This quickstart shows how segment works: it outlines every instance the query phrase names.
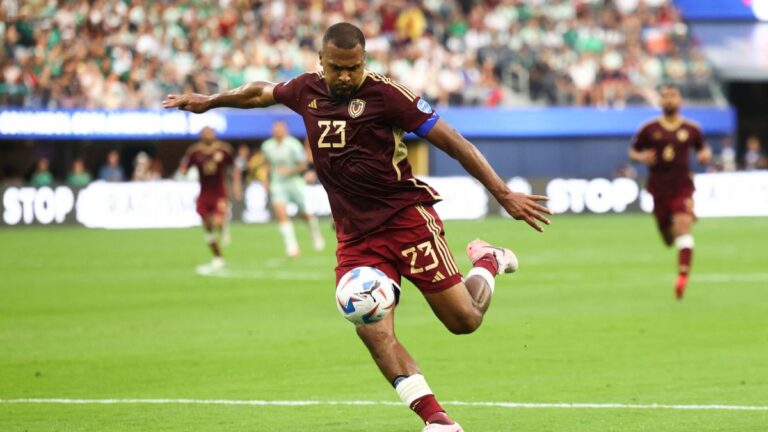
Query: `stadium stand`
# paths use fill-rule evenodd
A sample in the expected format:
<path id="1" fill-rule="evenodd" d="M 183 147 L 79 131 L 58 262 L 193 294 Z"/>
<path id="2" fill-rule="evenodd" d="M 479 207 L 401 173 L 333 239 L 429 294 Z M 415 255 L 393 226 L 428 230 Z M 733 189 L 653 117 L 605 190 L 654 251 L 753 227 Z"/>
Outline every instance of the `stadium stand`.
<path id="1" fill-rule="evenodd" d="M 679 84 L 690 102 L 711 105 L 716 89 L 709 66 L 674 7 L 666 0 L 523 0 L 451 1 L 307 0 L 287 1 L 227 0 L 211 1 L 97 0 L 1 0 L 0 5 L 0 105 L 42 109 L 79 108 L 119 109 L 158 108 L 163 94 L 190 91 L 208 93 L 233 88 L 252 80 L 280 81 L 318 68 L 317 53 L 322 30 L 332 23 L 345 20 L 359 24 L 367 35 L 368 68 L 394 77 L 439 105 L 508 106 L 537 104 L 615 106 L 653 104 L 653 88 L 665 80 Z"/>

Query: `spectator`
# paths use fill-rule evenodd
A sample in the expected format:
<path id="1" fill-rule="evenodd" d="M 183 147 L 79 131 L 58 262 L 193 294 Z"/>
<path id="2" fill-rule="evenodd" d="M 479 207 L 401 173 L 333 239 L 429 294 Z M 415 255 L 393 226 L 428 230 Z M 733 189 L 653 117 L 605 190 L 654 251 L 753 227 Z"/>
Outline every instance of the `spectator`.
<path id="1" fill-rule="evenodd" d="M 132 176 L 132 181 L 148 181 L 153 180 L 153 174 L 151 171 L 151 159 L 147 153 L 141 150 L 136 156 L 134 160 L 134 168 Z"/>
<path id="2" fill-rule="evenodd" d="M 77 158 L 79 159 L 75 159 L 72 165 L 72 170 L 67 178 L 66 182 L 69 186 L 76 187 L 85 187 L 91 182 L 92 178 L 89 172 L 85 169 L 85 165 L 82 159 Z"/>
<path id="3" fill-rule="evenodd" d="M 50 186 L 54 184 L 54 179 L 52 174 L 49 169 L 49 160 L 46 158 L 42 158 L 37 161 L 36 169 L 32 176 L 31 176 L 29 184 L 36 187 L 46 186 Z"/>
<path id="4" fill-rule="evenodd" d="M 719 157 L 719 163 L 722 171 L 727 172 L 732 172 L 736 170 L 736 164 L 737 156 L 732 141 L 728 138 L 724 138 L 722 142 Z"/>
<path id="5" fill-rule="evenodd" d="M 250 157 L 251 152 L 249 146 L 243 143 L 238 146 L 236 156 L 234 162 L 234 169 L 238 170 L 241 174 L 241 178 L 248 179 L 248 161 Z"/>
<path id="6" fill-rule="evenodd" d="M 108 154 L 106 163 L 101 168 L 99 172 L 98 179 L 110 182 L 121 182 L 125 180 L 125 175 L 123 169 L 120 165 L 120 158 L 119 153 L 115 150 L 111 150 Z"/>
<path id="7" fill-rule="evenodd" d="M 476 1 L 463 0 L 337 1 L 330 2 L 269 0 L 203 2 L 191 9 L 188 2 L 130 1 L 53 1 L 23 1 L 14 17 L 8 16 L 0 30 L 0 104 L 46 109 L 73 108 L 157 108 L 162 94 L 192 91 L 206 93 L 230 89 L 251 80 L 285 81 L 300 71 L 316 71 L 320 31 L 330 21 L 346 20 L 361 26 L 368 40 L 368 68 L 391 75 L 439 104 L 486 104 L 492 106 L 526 98 L 553 103 L 601 104 L 654 103 L 653 90 L 663 78 L 678 82 L 688 98 L 698 102 L 711 101 L 712 74 L 700 50 L 690 42 L 688 29 L 669 0 L 510 0 Z M 492 79 L 485 75 L 488 63 L 493 73 Z M 471 84 L 461 86 L 459 76 Z"/>
<path id="8" fill-rule="evenodd" d="M 750 171 L 768 168 L 768 161 L 765 156 L 761 147 L 761 143 L 758 137 L 753 135 L 748 138 L 746 142 L 745 165 L 745 170 Z"/>

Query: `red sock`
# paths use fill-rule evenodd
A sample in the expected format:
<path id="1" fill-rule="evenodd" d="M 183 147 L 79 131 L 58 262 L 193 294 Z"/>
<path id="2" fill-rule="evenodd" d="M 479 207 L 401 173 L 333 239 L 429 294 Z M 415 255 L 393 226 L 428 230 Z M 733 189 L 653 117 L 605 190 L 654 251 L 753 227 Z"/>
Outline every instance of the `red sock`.
<path id="1" fill-rule="evenodd" d="M 690 248 L 683 248 L 679 250 L 678 258 L 679 274 L 687 276 L 691 266 L 693 250 Z"/>
<path id="2" fill-rule="evenodd" d="M 473 265 L 473 267 L 480 267 L 485 269 L 489 271 L 492 275 L 496 276 L 498 273 L 498 262 L 494 256 L 490 252 L 477 260 Z"/>
<path id="3" fill-rule="evenodd" d="M 417 399 L 410 404 L 410 408 L 418 415 L 421 417 L 424 423 L 428 423 L 432 416 L 438 413 L 444 413 L 445 411 L 440 405 L 433 394 L 428 394 Z"/>

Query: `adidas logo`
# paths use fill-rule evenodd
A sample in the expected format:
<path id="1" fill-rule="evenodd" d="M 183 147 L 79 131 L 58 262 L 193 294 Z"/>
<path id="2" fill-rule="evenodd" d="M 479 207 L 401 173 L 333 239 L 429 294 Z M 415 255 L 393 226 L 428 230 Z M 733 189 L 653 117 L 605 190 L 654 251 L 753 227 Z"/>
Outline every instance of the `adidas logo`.
<path id="1" fill-rule="evenodd" d="M 317 103 L 316 99 L 313 99 L 308 105 L 308 107 L 313 109 L 317 109 Z"/>
<path id="2" fill-rule="evenodd" d="M 445 279 L 444 275 L 439 271 L 437 271 L 435 276 L 432 281 L 432 283 L 435 283 L 441 281 Z"/>

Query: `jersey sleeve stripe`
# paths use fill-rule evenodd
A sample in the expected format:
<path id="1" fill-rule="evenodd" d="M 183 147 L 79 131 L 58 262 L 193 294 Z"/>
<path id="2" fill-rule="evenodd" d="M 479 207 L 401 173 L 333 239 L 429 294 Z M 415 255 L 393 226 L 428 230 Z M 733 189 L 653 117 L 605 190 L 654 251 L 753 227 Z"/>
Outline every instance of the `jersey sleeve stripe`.
<path id="1" fill-rule="evenodd" d="M 395 88 L 403 94 L 411 102 L 416 99 L 416 95 L 406 87 L 394 81 L 389 78 L 384 76 L 377 73 L 371 73 L 367 75 L 375 81 L 384 82 L 382 83 L 387 84 Z"/>

